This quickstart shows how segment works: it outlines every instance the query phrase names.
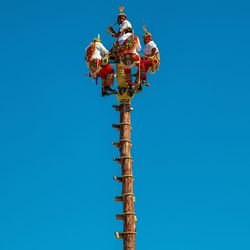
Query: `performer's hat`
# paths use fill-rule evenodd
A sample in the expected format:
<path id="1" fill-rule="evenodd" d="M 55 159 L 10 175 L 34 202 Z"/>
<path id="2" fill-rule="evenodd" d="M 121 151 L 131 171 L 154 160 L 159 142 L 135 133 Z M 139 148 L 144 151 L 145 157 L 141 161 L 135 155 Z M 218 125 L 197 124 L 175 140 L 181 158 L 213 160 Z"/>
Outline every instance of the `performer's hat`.
<path id="1" fill-rule="evenodd" d="M 151 33 L 148 32 L 146 26 L 147 25 L 143 25 L 144 35 L 143 33 L 143 38 L 152 38 L 152 37 Z"/>
<path id="2" fill-rule="evenodd" d="M 99 33 L 96 39 L 95 37 L 92 41 L 93 42 L 101 42 L 100 35 Z"/>
<path id="3" fill-rule="evenodd" d="M 122 6 L 119 8 L 120 12 L 117 17 L 118 20 L 120 17 L 125 17 L 127 20 L 127 15 L 123 12 L 125 8 L 126 7 Z"/>

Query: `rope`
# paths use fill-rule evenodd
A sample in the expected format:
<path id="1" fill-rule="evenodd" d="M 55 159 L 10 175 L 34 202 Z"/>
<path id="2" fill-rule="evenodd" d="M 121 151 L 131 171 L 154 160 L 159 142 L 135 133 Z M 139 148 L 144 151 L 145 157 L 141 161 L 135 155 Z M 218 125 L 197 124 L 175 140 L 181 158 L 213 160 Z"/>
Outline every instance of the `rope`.
<path id="1" fill-rule="evenodd" d="M 134 178 L 133 175 L 123 175 L 122 178 L 125 178 L 130 177 Z"/>
<path id="2" fill-rule="evenodd" d="M 130 156 L 123 156 L 119 158 L 122 159 L 131 159 L 132 161 L 132 157 Z"/>
<path id="3" fill-rule="evenodd" d="M 124 212 L 123 215 L 135 215 L 135 212 Z"/>
<path id="4" fill-rule="evenodd" d="M 128 142 L 132 144 L 131 140 L 127 139 L 121 139 L 120 142 Z"/>
<path id="5" fill-rule="evenodd" d="M 124 193 L 126 194 L 122 194 L 122 196 L 134 196 L 134 193 Z"/>
<path id="6" fill-rule="evenodd" d="M 120 123 L 120 125 L 130 125 L 131 127 L 131 123 Z"/>

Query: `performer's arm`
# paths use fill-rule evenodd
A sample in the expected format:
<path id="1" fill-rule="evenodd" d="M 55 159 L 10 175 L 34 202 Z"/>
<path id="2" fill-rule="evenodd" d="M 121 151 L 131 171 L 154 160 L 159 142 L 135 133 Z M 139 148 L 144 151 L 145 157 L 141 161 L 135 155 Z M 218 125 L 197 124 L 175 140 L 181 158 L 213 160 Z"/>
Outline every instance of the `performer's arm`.
<path id="1" fill-rule="evenodd" d="M 151 53 L 152 56 L 156 54 L 155 53 L 157 52 L 157 49 L 156 48 L 152 48 Z"/>
<path id="2" fill-rule="evenodd" d="M 121 34 L 123 32 L 115 32 L 112 26 L 111 25 L 108 29 L 108 32 L 112 34 L 112 36 L 118 38 Z"/>

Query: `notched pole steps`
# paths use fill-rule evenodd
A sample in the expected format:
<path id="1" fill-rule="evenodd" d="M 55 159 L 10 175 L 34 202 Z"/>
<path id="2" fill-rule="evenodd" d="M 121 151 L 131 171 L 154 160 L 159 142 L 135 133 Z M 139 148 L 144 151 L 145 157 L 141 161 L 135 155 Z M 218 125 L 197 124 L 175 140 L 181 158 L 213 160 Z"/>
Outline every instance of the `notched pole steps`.
<path id="1" fill-rule="evenodd" d="M 118 182 L 122 184 L 122 192 L 121 196 L 116 196 L 115 199 L 116 202 L 121 202 L 123 207 L 123 214 L 116 214 L 116 219 L 123 221 L 123 232 L 116 232 L 115 234 L 116 238 L 123 240 L 123 250 L 135 250 L 136 232 L 136 227 L 135 223 L 137 219 L 135 215 L 134 204 L 135 204 L 134 187 L 133 188 L 134 182 L 132 167 L 133 161 L 131 155 L 131 149 L 132 145 L 131 138 L 131 112 L 134 108 L 131 108 L 130 100 L 121 100 L 119 105 L 114 105 L 112 106 L 116 111 L 120 113 L 120 124 L 112 124 L 112 127 L 119 131 L 120 135 L 119 142 L 113 142 L 112 144 L 119 149 L 120 157 L 113 158 L 113 160 L 121 165 L 121 177 L 114 176 L 113 179 Z"/>

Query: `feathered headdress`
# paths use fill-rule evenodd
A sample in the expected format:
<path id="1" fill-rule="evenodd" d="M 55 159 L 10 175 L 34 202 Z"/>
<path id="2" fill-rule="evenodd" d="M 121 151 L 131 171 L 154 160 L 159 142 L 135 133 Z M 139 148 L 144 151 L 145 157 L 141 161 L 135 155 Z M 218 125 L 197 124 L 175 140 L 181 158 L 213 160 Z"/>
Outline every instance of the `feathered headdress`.
<path id="1" fill-rule="evenodd" d="M 152 38 L 151 32 L 150 34 L 147 30 L 147 29 L 146 25 L 143 25 L 144 34 L 143 37 L 151 37 Z"/>
<path id="2" fill-rule="evenodd" d="M 123 16 L 127 18 L 126 14 L 124 12 L 125 7 L 124 6 L 120 6 L 122 7 L 119 7 L 120 13 L 118 14 L 118 18 Z"/>
<path id="3" fill-rule="evenodd" d="M 101 42 L 100 34 L 98 33 L 97 37 L 92 40 L 92 42 Z"/>

